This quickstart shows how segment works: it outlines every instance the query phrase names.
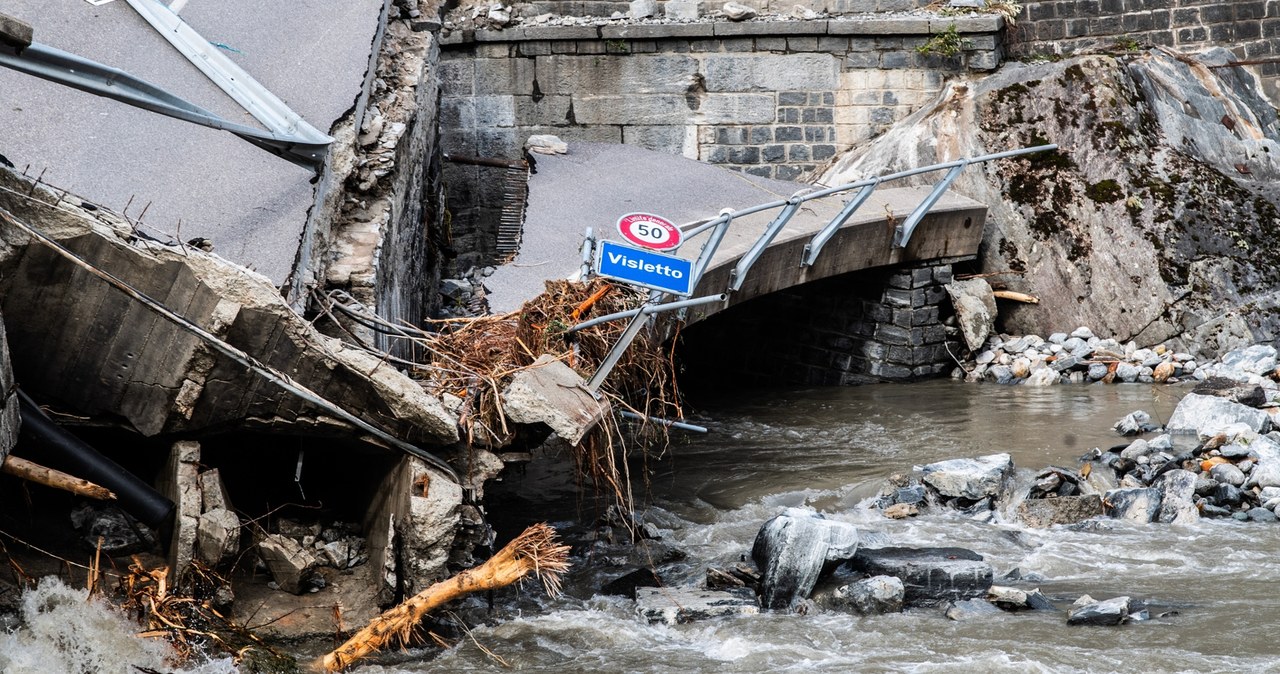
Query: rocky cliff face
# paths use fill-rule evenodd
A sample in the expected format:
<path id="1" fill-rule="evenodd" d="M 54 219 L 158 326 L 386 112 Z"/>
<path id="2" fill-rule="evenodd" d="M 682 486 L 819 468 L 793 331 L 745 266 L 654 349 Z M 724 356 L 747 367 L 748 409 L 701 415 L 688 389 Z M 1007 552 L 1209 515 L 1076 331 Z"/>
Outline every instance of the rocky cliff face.
<path id="1" fill-rule="evenodd" d="M 1010 287 L 1040 297 L 1040 305 L 1002 305 L 1002 328 L 1012 333 L 1044 333 L 1085 325 L 1145 345 L 1168 342 L 1181 348 L 1213 353 L 1247 342 L 1276 340 L 1280 332 L 1280 201 L 1280 123 L 1247 71 L 1225 65 L 1230 54 L 1222 50 L 1194 56 L 1156 50 L 1122 57 L 1090 56 L 1033 65 L 1013 63 L 987 78 L 950 84 L 935 103 L 918 111 L 873 143 L 842 158 L 821 178 L 826 185 L 957 158 L 1046 143 L 1058 143 L 1060 150 L 968 168 L 952 189 L 990 205 L 981 261 L 984 271 L 1015 271 Z"/>

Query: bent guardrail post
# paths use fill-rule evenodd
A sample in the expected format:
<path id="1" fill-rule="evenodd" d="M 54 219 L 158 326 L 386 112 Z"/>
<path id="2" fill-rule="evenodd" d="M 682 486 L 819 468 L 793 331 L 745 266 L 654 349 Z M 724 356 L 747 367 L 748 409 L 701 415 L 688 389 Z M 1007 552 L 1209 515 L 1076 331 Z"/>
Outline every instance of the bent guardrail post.
<path id="1" fill-rule="evenodd" d="M 740 289 L 748 272 L 764 251 L 799 208 L 804 201 L 798 193 L 788 200 L 780 213 L 768 226 L 765 231 L 742 258 L 731 272 L 729 290 L 735 292 Z"/>

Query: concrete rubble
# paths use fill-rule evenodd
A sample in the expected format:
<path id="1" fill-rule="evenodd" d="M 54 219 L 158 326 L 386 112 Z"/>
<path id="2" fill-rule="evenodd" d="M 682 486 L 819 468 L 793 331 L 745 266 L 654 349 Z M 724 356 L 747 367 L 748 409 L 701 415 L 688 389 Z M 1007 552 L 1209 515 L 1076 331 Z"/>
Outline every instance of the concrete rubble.
<path id="1" fill-rule="evenodd" d="M 577 373 L 553 356 L 544 354 L 528 368 L 516 374 L 503 393 L 503 406 L 508 419 L 517 423 L 533 424 L 544 423 L 571 445 L 576 445 L 612 408 L 606 399 L 597 400 L 586 386 L 585 382 Z"/>

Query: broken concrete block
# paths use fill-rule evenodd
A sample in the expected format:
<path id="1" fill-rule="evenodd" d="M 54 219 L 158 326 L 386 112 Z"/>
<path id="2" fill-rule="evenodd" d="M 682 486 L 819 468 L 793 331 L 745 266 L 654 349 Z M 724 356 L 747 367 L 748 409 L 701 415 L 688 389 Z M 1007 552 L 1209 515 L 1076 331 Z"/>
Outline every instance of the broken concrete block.
<path id="1" fill-rule="evenodd" d="M 738 588 L 720 591 L 691 588 L 637 587 L 636 592 L 637 614 L 652 624 L 677 625 L 722 616 L 756 614 L 760 612 L 754 591 L 748 588 Z"/>
<path id="2" fill-rule="evenodd" d="M 697 20 L 701 13 L 701 0 L 668 0 L 665 4 L 665 15 L 667 19 L 678 20 Z"/>
<path id="3" fill-rule="evenodd" d="M 199 474 L 198 479 L 201 495 L 203 512 L 207 513 L 219 509 L 232 510 L 229 497 L 224 485 L 221 480 L 219 471 L 215 468 Z"/>
<path id="4" fill-rule="evenodd" d="M 239 551 L 240 521 L 236 514 L 225 508 L 216 508 L 202 514 L 198 520 L 195 550 L 195 558 L 207 565 L 215 567 L 234 558 Z"/>
<path id="5" fill-rule="evenodd" d="M 571 445 L 577 445 L 586 433 L 598 423 L 611 408 L 606 400 L 597 400 L 588 390 L 585 383 L 577 373 L 551 355 L 543 355 L 535 361 L 533 366 L 516 374 L 502 395 L 504 408 L 507 418 L 518 423 L 544 423 Z"/>
<path id="6" fill-rule="evenodd" d="M 258 542 L 259 554 L 269 570 L 280 589 L 293 594 L 301 594 L 308 589 L 308 581 L 318 561 L 297 542 L 290 538 L 277 534 L 269 534 Z"/>
<path id="7" fill-rule="evenodd" d="M 538 154 L 550 155 L 557 154 L 566 154 L 568 150 L 567 143 L 555 135 L 545 134 L 531 135 L 525 143 L 525 148 L 530 152 Z"/>
<path id="8" fill-rule="evenodd" d="M 950 297 L 967 346 L 972 351 L 976 353 L 981 349 L 988 336 L 994 332 L 994 321 L 997 316 L 997 309 L 990 285 L 985 279 L 973 279 L 962 281 L 954 281 L 944 287 Z"/>
<path id="9" fill-rule="evenodd" d="M 175 520 L 169 548 L 169 564 L 176 579 L 190 564 L 194 555 L 200 518 L 203 508 L 202 497 L 198 477 L 200 454 L 200 444 L 193 441 L 181 441 L 172 446 L 167 464 L 158 481 L 157 489 L 175 504 Z"/>
<path id="10" fill-rule="evenodd" d="M 631 0 L 629 6 L 628 17 L 634 20 L 656 16 L 658 9 L 658 5 L 656 0 Z"/>

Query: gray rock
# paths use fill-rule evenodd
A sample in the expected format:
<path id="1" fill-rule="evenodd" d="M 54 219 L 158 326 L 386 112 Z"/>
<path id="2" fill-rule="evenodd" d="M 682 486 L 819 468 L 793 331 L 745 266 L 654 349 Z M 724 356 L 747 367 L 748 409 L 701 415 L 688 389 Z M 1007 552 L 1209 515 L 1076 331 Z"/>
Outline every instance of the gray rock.
<path id="1" fill-rule="evenodd" d="M 652 569 L 641 568 L 614 579 L 601 587 L 601 593 L 606 595 L 625 596 L 633 599 L 637 598 L 637 589 L 644 587 L 661 587 L 663 583 L 658 575 Z"/>
<path id="2" fill-rule="evenodd" d="M 722 6 L 722 10 L 726 16 L 732 21 L 742 21 L 756 17 L 756 11 L 750 7 L 736 2 L 727 2 Z"/>
<path id="3" fill-rule="evenodd" d="M 968 599 L 955 601 L 948 603 L 944 612 L 947 618 L 954 621 L 963 621 L 983 618 L 1003 613 L 997 606 L 983 599 Z"/>
<path id="4" fill-rule="evenodd" d="M 1129 616 L 1130 598 L 1125 595 L 1104 601 L 1096 601 L 1072 608 L 1068 612 L 1067 624 L 1072 625 L 1091 625 L 1102 626 L 1119 625 Z"/>
<path id="5" fill-rule="evenodd" d="M 1253 408 L 1215 396 L 1208 396 L 1190 393 L 1181 400 L 1171 416 L 1167 425 L 1168 430 L 1173 433 L 1196 434 L 1203 439 L 1210 438 L 1233 424 L 1244 424 L 1257 433 L 1264 433 L 1270 428 L 1270 419 L 1265 411 Z"/>
<path id="6" fill-rule="evenodd" d="M 1025 337 L 1018 337 L 1004 344 L 1002 348 L 1007 353 L 1013 355 L 1020 354 L 1025 351 L 1030 343 L 1030 338 L 1023 336 Z"/>
<path id="7" fill-rule="evenodd" d="M 945 286 L 952 303 L 964 340 L 970 351 L 978 351 L 994 331 L 994 321 L 997 315 L 997 309 L 991 287 L 985 279 L 972 279 L 963 281 L 955 281 Z"/>
<path id="8" fill-rule="evenodd" d="M 1050 334 L 1048 341 L 1053 344 L 1058 345 L 1062 345 L 1068 340 L 1068 334 L 1059 332 Z"/>
<path id="9" fill-rule="evenodd" d="M 1108 369 L 1107 365 L 1099 363 L 1094 363 L 1089 365 L 1087 373 L 1088 378 L 1093 381 L 1098 381 L 1103 379 L 1108 373 Z"/>
<path id="10" fill-rule="evenodd" d="M 1027 526 L 1035 528 L 1046 528 L 1053 525 L 1073 524 L 1103 514 L 1102 500 L 1098 494 L 1024 500 L 1018 505 L 1017 515 Z"/>
<path id="11" fill-rule="evenodd" d="M 1065 355 L 1058 358 L 1048 366 L 1056 372 L 1063 372 L 1075 367 L 1081 363 L 1082 359 L 1073 355 Z"/>
<path id="12" fill-rule="evenodd" d="M 553 155 L 566 154 L 568 150 L 567 143 L 554 135 L 546 134 L 531 135 L 525 142 L 525 149 L 532 153 L 548 155 Z"/>
<path id="13" fill-rule="evenodd" d="M 1136 439 L 1130 445 L 1120 452 L 1120 458 L 1128 460 L 1136 460 L 1140 457 L 1147 456 L 1152 450 L 1148 442 L 1142 439 Z"/>
<path id="14" fill-rule="evenodd" d="M 1160 508 L 1155 521 L 1163 523 L 1188 524 L 1198 521 L 1199 513 L 1194 501 L 1195 497 L 1196 475 L 1186 470 L 1176 469 L 1168 472 L 1159 478 L 1157 485 L 1161 492 Z"/>
<path id="15" fill-rule="evenodd" d="M 1276 522 L 1279 518 L 1271 511 L 1263 507 L 1255 507 L 1247 511 L 1247 515 L 1250 521 L 1259 522 Z"/>
<path id="16" fill-rule="evenodd" d="M 668 0 L 665 4 L 665 14 L 666 18 L 674 20 L 683 20 L 690 21 L 697 20 L 701 14 L 701 0 Z"/>
<path id="17" fill-rule="evenodd" d="M 1234 379 L 1223 377 L 1210 377 L 1193 388 L 1192 393 L 1222 397 L 1238 403 L 1252 407 L 1260 407 L 1267 402 L 1267 397 L 1263 387 L 1253 384 L 1242 384 Z"/>
<path id="18" fill-rule="evenodd" d="M 1220 375 L 1229 376 L 1234 373 L 1265 375 L 1274 372 L 1277 366 L 1277 352 L 1275 348 L 1269 345 L 1258 344 L 1244 348 L 1233 350 L 1222 356 Z"/>
<path id="19" fill-rule="evenodd" d="M 1219 448 L 1219 454 L 1225 458 L 1234 460 L 1247 458 L 1251 456 L 1256 456 L 1256 453 L 1247 445 L 1235 443 L 1230 443 Z"/>
<path id="20" fill-rule="evenodd" d="M 628 12 L 628 17 L 633 20 L 656 16 L 658 12 L 658 5 L 656 0 L 631 0 Z"/>
<path id="21" fill-rule="evenodd" d="M 1122 488 L 1107 492 L 1104 500 L 1108 506 L 1107 512 L 1113 518 L 1145 523 L 1151 522 L 1158 512 L 1160 507 L 1161 492 L 1157 489 L 1151 488 Z"/>
<path id="22" fill-rule="evenodd" d="M 768 520 L 760 529 L 753 545 L 752 556 L 761 573 L 761 603 L 765 608 L 777 610 L 791 608 L 795 601 L 807 598 L 815 585 L 823 568 L 827 563 L 853 558 L 858 546 L 858 536 L 856 528 L 847 523 L 824 519 L 818 514 L 790 508 L 787 513 Z"/>
<path id="23" fill-rule="evenodd" d="M 1116 369 L 1116 378 L 1127 383 L 1133 383 L 1138 377 L 1140 373 L 1139 368 L 1133 365 L 1126 363 L 1119 363 Z"/>
<path id="24" fill-rule="evenodd" d="M 1211 478 L 1221 483 L 1229 484 L 1238 487 L 1245 483 L 1246 477 L 1242 471 L 1234 465 L 1229 463 L 1224 463 L 1213 466 L 1209 472 Z"/>
<path id="25" fill-rule="evenodd" d="M 991 566 L 976 553 L 960 548 L 909 548 L 890 547 L 870 549 L 864 548 L 859 550 L 850 566 L 869 575 L 887 575 L 899 578 L 905 586 L 905 601 L 909 606 L 936 605 L 942 602 L 985 597 L 992 584 L 993 574 Z"/>
<path id="26" fill-rule="evenodd" d="M 737 588 L 725 590 L 706 590 L 697 588 L 639 587 L 636 591 L 636 614 L 651 624 L 677 625 L 729 615 L 752 615 L 760 612 L 754 591 L 747 588 Z"/>
<path id="27" fill-rule="evenodd" d="M 1239 505 L 1244 500 L 1244 493 L 1239 487 L 1226 483 L 1219 483 L 1213 493 L 1212 498 L 1218 505 L 1231 506 Z"/>
<path id="28" fill-rule="evenodd" d="M 198 521 L 195 551 L 196 559 L 211 567 L 216 567 L 225 562 L 232 561 L 239 551 L 240 531 L 240 520 L 235 513 L 224 508 L 215 508 L 202 514 Z"/>
<path id="29" fill-rule="evenodd" d="M 1095 337 L 1094 333 L 1087 327 L 1082 326 L 1073 331 L 1070 335 L 1071 338 L 1080 339 L 1086 341 Z"/>
<path id="30" fill-rule="evenodd" d="M 1135 435 L 1151 431 L 1157 429 L 1158 427 L 1150 423 L 1151 419 L 1149 414 L 1141 410 L 1137 410 L 1130 413 L 1116 422 L 1111 429 L 1117 433 L 1124 436 Z"/>
<path id="31" fill-rule="evenodd" d="M 259 541 L 258 546 L 259 554 L 280 589 L 293 594 L 301 594 L 309 589 L 311 577 L 318 561 L 296 541 L 286 536 L 278 534 L 269 534 Z"/>
<path id="32" fill-rule="evenodd" d="M 963 498 L 973 500 L 999 496 L 1003 490 L 1005 482 L 1012 473 L 1014 468 L 1010 455 L 1006 453 L 1002 453 L 969 459 L 955 459 L 928 464 L 921 469 L 923 481 L 943 496 L 949 498 Z"/>
<path id="33" fill-rule="evenodd" d="M 836 588 L 829 599 L 827 607 L 831 609 L 864 615 L 871 615 L 901 612 L 904 606 L 905 586 L 899 578 L 891 576 L 873 576 Z"/>

